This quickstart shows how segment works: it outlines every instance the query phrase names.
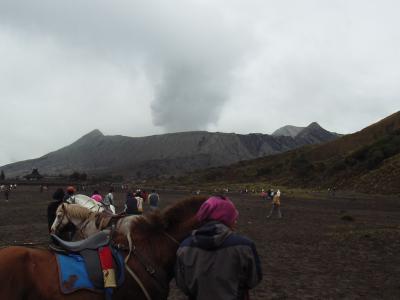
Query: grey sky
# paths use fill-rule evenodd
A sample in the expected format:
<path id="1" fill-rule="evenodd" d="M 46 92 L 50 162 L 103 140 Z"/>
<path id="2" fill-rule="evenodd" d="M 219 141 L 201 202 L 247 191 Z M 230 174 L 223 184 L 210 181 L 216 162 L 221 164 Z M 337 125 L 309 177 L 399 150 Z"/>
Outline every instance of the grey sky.
<path id="1" fill-rule="evenodd" d="M 398 110 L 400 91 L 400 21 L 397 15 L 400 7 L 399 1 L 344 0 L 286 1 L 185 0 L 153 1 L 90 0 L 68 1 L 45 0 L 37 1 L 0 0 L 0 102 L 1 106 L 0 129 L 0 165 L 20 160 L 37 157 L 71 143 L 82 135 L 96 128 L 107 134 L 139 136 L 175 131 L 202 130 L 243 133 L 256 132 L 269 133 L 286 124 L 303 126 L 315 120 L 328 130 L 344 133 L 354 132 Z"/>

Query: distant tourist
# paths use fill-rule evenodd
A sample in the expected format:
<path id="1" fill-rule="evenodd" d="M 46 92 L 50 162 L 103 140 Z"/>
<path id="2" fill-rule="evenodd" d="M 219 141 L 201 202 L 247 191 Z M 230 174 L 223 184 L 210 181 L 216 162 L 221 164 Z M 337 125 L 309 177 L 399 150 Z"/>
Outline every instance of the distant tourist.
<path id="1" fill-rule="evenodd" d="M 3 192 L 4 192 L 5 201 L 8 202 L 11 190 L 10 186 L 8 185 L 7 184 L 4 188 Z"/>
<path id="2" fill-rule="evenodd" d="M 141 192 L 140 197 L 143 198 L 143 202 L 146 202 L 148 198 L 148 194 L 149 195 L 147 191 L 143 189 Z"/>
<path id="3" fill-rule="evenodd" d="M 336 192 L 336 188 L 334 187 L 330 188 L 328 190 L 330 197 L 335 197 Z"/>
<path id="4" fill-rule="evenodd" d="M 129 215 L 138 214 L 137 201 L 132 192 L 128 192 L 126 198 L 124 212 Z"/>
<path id="5" fill-rule="evenodd" d="M 56 211 L 59 205 L 63 202 L 65 194 L 63 189 L 62 188 L 58 188 L 54 193 L 52 197 L 52 201 L 48 204 L 47 211 L 48 226 L 49 232 L 54 221 L 56 216 Z"/>
<path id="6" fill-rule="evenodd" d="M 140 191 L 135 194 L 135 197 L 137 201 L 137 206 L 139 214 L 142 214 L 143 212 L 143 205 L 144 199 L 142 198 L 143 194 L 141 191 Z"/>
<path id="7" fill-rule="evenodd" d="M 271 200 L 272 200 L 275 193 L 273 189 L 269 189 L 267 192 L 267 197 Z"/>
<path id="8" fill-rule="evenodd" d="M 73 186 L 68 186 L 66 190 L 66 193 L 63 200 L 68 203 L 74 203 L 75 201 L 73 196 L 75 195 L 76 191 L 75 187 Z"/>
<path id="9" fill-rule="evenodd" d="M 152 190 L 148 197 L 149 207 L 150 205 L 150 210 L 154 210 L 158 209 L 159 203 L 159 194 L 154 190 Z"/>
<path id="10" fill-rule="evenodd" d="M 91 198 L 97 202 L 102 202 L 103 198 L 100 193 L 96 190 L 95 190 L 92 195 Z"/>
<path id="11" fill-rule="evenodd" d="M 114 197 L 113 192 L 114 194 L 114 189 L 112 186 L 109 190 L 109 192 L 104 198 L 102 202 L 102 203 L 107 209 L 112 211 L 111 206 L 115 206 L 114 201 Z"/>
<path id="12" fill-rule="evenodd" d="M 270 218 L 275 210 L 277 211 L 278 217 L 278 218 L 282 218 L 282 216 L 280 208 L 281 203 L 280 201 L 280 197 L 281 193 L 279 189 L 278 190 L 273 196 L 272 199 L 272 205 L 271 210 L 267 218 Z"/>
<path id="13" fill-rule="evenodd" d="M 267 200 L 268 199 L 268 195 L 267 192 L 263 191 L 265 190 L 263 188 L 260 194 L 260 195 L 262 199 L 263 200 Z"/>

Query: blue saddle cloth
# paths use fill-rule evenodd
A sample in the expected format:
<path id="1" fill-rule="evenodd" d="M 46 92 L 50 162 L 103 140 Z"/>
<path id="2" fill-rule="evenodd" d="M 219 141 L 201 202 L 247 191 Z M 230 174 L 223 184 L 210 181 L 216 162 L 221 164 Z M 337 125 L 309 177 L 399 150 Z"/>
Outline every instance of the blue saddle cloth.
<path id="1" fill-rule="evenodd" d="M 59 274 L 60 286 L 63 294 L 67 294 L 71 293 L 77 290 L 86 289 L 97 292 L 103 292 L 95 288 L 94 284 L 90 281 L 89 277 L 84 260 L 81 255 L 73 254 L 64 255 L 62 254 L 56 254 L 57 259 L 59 268 Z"/>
<path id="2" fill-rule="evenodd" d="M 74 292 L 78 290 L 84 289 L 99 293 L 104 293 L 104 289 L 95 286 L 93 282 L 90 279 L 84 259 L 81 255 L 71 253 L 69 254 L 65 254 L 55 253 L 59 269 L 59 275 L 60 287 L 63 294 L 69 294 Z M 122 285 L 124 278 L 124 261 L 122 255 L 119 253 L 115 253 L 115 250 L 114 255 L 116 265 L 117 281 L 118 286 Z"/>

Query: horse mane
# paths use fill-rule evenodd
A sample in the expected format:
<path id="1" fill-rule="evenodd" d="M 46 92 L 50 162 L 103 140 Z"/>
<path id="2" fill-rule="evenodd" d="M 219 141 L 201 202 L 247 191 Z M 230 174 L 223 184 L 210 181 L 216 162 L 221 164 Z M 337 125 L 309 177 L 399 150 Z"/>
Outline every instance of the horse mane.
<path id="1" fill-rule="evenodd" d="M 208 198 L 201 196 L 195 196 L 174 203 L 168 206 L 161 212 L 157 211 L 149 213 L 134 220 L 131 225 L 131 232 L 139 232 L 147 236 L 153 234 L 157 235 L 165 231 L 173 231 L 177 229 L 184 223 L 187 221 L 188 217 L 192 217 L 196 214 L 202 203 Z"/>
<path id="2" fill-rule="evenodd" d="M 82 206 L 78 204 L 70 204 L 64 203 L 63 205 L 67 212 L 71 217 L 75 217 L 81 219 L 86 219 L 90 217 L 93 213 L 92 211 L 87 208 Z"/>
<path id="3" fill-rule="evenodd" d="M 177 227 L 181 226 L 181 224 L 185 222 L 188 216 L 192 215 L 194 217 L 197 212 L 202 204 L 208 199 L 204 196 L 194 196 L 178 202 L 167 207 L 163 212 L 163 221 L 166 229 L 173 229 Z"/>

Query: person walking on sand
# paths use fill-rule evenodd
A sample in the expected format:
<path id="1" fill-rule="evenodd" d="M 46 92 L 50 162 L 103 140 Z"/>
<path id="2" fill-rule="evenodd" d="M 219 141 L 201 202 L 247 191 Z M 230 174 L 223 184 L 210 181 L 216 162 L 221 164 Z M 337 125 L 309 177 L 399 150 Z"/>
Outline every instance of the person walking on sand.
<path id="1" fill-rule="evenodd" d="M 148 200 L 150 208 L 150 210 L 154 210 L 158 209 L 159 203 L 159 194 L 154 190 L 153 189 L 150 195 L 149 193 Z"/>
<path id="2" fill-rule="evenodd" d="M 141 214 L 143 213 L 143 204 L 144 200 L 142 196 L 143 196 L 143 194 L 139 189 L 139 192 L 136 192 L 135 196 L 136 202 L 137 200 L 137 205 L 138 213 Z"/>
<path id="3" fill-rule="evenodd" d="M 52 201 L 48 203 L 47 211 L 48 227 L 49 233 L 51 228 L 51 227 L 56 217 L 56 211 L 58 207 L 63 201 L 65 194 L 63 189 L 62 188 L 58 188 L 54 193 L 52 197 Z"/>
<path id="4" fill-rule="evenodd" d="M 109 193 L 103 198 L 102 203 L 105 207 L 113 213 L 115 213 L 114 194 L 113 196 L 114 190 L 114 189 L 112 186 L 109 190 Z"/>
<path id="5" fill-rule="evenodd" d="M 202 300 L 244 300 L 249 299 L 249 290 L 255 287 L 262 280 L 262 272 L 260 260 L 254 242 L 247 238 L 234 232 L 233 228 L 238 218 L 238 212 L 232 202 L 224 196 L 212 196 L 202 204 L 196 215 L 197 219 L 202 225 L 199 229 L 193 231 L 180 245 L 177 251 L 177 258 L 175 268 L 175 277 L 177 286 L 191 299 Z"/>
<path id="6" fill-rule="evenodd" d="M 10 189 L 11 190 L 9 185 L 6 185 L 4 189 L 4 193 L 5 201 L 8 202 L 10 193 Z"/>
<path id="7" fill-rule="evenodd" d="M 270 218 L 275 210 L 277 211 L 279 220 L 282 216 L 280 208 L 281 203 L 280 201 L 280 197 L 281 193 L 279 189 L 278 189 L 274 196 L 272 198 L 272 205 L 271 210 L 267 218 Z"/>

